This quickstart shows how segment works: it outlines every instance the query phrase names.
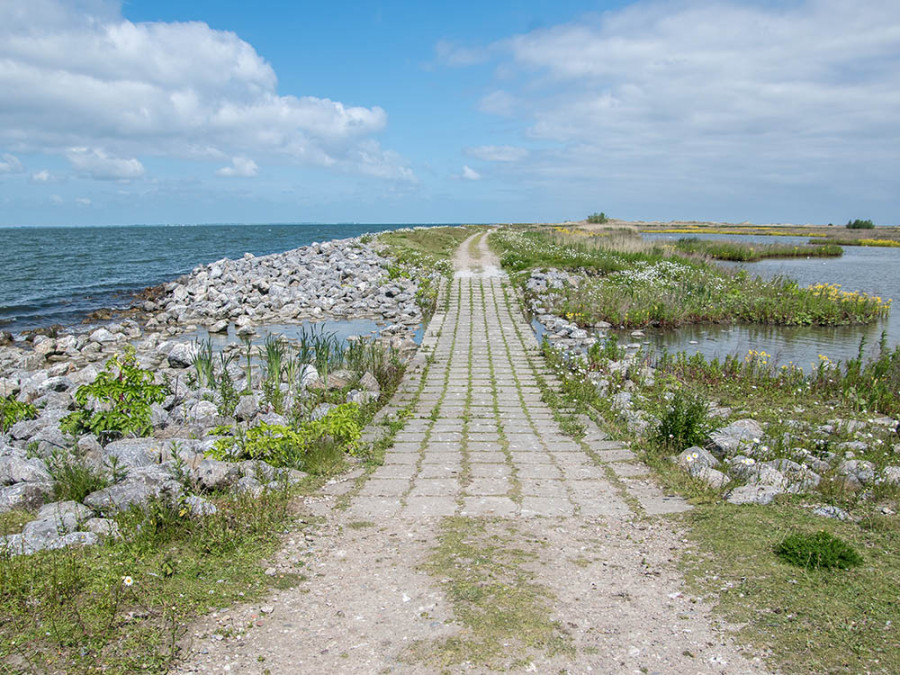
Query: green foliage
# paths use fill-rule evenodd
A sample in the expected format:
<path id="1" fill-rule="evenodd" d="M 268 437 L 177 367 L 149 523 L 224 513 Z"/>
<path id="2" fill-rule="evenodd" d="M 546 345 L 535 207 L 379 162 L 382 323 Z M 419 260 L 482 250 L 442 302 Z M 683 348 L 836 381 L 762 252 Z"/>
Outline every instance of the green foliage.
<path id="1" fill-rule="evenodd" d="M 108 361 L 104 371 L 99 374 L 93 383 L 80 386 L 74 396 L 77 409 L 61 421 L 60 428 L 63 432 L 73 435 L 94 432 L 103 443 L 125 435 L 145 436 L 151 432 L 151 404 L 163 402 L 168 392 L 166 386 L 154 384 L 153 372 L 138 367 L 134 347 L 127 346 L 123 354 L 114 357 Z"/>
<path id="2" fill-rule="evenodd" d="M 227 428 L 232 435 L 218 439 L 207 455 L 216 459 L 232 461 L 247 459 L 262 460 L 273 466 L 310 470 L 309 461 L 319 448 L 335 446 L 352 454 L 356 451 L 356 443 L 361 435 L 359 406 L 352 403 L 345 403 L 334 408 L 321 418 L 297 426 L 275 425 L 263 423 L 245 430 L 241 427 Z"/>
<path id="3" fill-rule="evenodd" d="M 262 597 L 275 580 L 265 576 L 259 561 L 276 550 L 280 533 L 294 521 L 289 516 L 290 493 L 271 489 L 260 496 L 230 495 L 217 499 L 217 514 L 201 517 L 193 516 L 182 502 L 152 501 L 145 510 L 135 509 L 116 516 L 123 537 L 109 540 L 102 546 L 79 547 L 0 559 L 0 670 L 12 672 L 107 672 L 111 673 L 168 672 L 180 651 L 180 641 L 192 619 L 213 609 Z"/>
<path id="4" fill-rule="evenodd" d="M 5 397 L 0 397 L 0 433 L 6 432 L 16 423 L 20 421 L 33 419 L 37 417 L 37 410 L 34 405 L 16 400 L 14 396 L 10 395 Z"/>
<path id="5" fill-rule="evenodd" d="M 832 535 L 825 531 L 819 531 L 814 534 L 796 533 L 788 536 L 775 547 L 775 552 L 778 557 L 785 562 L 802 568 L 814 570 L 835 568 L 844 569 L 860 565 L 862 561 L 860 554 L 849 544 L 843 540 Z"/>
<path id="6" fill-rule="evenodd" d="M 501 252 L 501 264 L 512 273 L 550 267 L 574 270 L 584 275 L 580 283 L 539 294 L 539 303 L 555 315 L 573 317 L 582 326 L 603 320 L 620 327 L 673 326 L 706 322 L 742 322 L 773 325 L 846 325 L 870 323 L 886 316 L 890 310 L 890 302 L 862 293 L 847 293 L 832 285 L 820 284 L 805 288 L 789 278 L 762 279 L 743 270 L 736 273 L 694 256 L 682 256 L 657 245 L 630 244 L 624 251 L 605 243 L 605 238 L 564 235 L 558 232 L 503 230 L 491 237 Z"/>
<path id="7" fill-rule="evenodd" d="M 213 388 L 216 386 L 216 381 L 212 343 L 210 339 L 204 340 L 196 340 L 194 354 L 192 358 L 192 363 L 198 386 Z"/>
<path id="8" fill-rule="evenodd" d="M 65 501 L 69 500 L 80 502 L 88 495 L 95 491 L 100 490 L 108 486 L 110 482 L 107 472 L 86 462 L 83 454 L 76 447 L 69 450 L 57 449 L 47 458 L 45 463 L 53 481 L 54 501 Z"/>
<path id="9" fill-rule="evenodd" d="M 709 403 L 701 394 L 678 387 L 673 393 L 672 399 L 661 415 L 658 423 L 652 435 L 652 441 L 659 449 L 669 453 L 678 453 L 689 447 L 702 444 L 715 427 L 709 415 Z"/>
<path id="10" fill-rule="evenodd" d="M 875 225 L 872 220 L 855 219 L 847 222 L 846 229 L 874 229 Z"/>
<path id="11" fill-rule="evenodd" d="M 274 411 L 280 414 L 284 412 L 284 394 L 281 388 L 283 370 L 287 355 L 287 348 L 286 344 L 281 336 L 271 334 L 266 336 L 264 345 L 259 348 L 259 354 L 263 360 L 264 368 L 263 393 L 263 402 L 271 406 Z"/>
<path id="12" fill-rule="evenodd" d="M 823 257 L 839 257 L 843 255 L 843 250 L 841 246 L 830 243 L 822 243 L 818 245 L 809 244 L 800 246 L 777 244 L 747 244 L 739 242 L 716 240 L 702 240 L 695 237 L 686 237 L 678 240 L 675 245 L 678 251 L 691 254 L 708 256 L 715 259 L 721 260 L 745 262 L 755 262 L 763 259 L 778 258 Z"/>
<path id="13" fill-rule="evenodd" d="M 608 218 L 604 212 L 595 212 L 587 217 L 587 222 L 591 224 L 604 224 L 608 222 Z"/>

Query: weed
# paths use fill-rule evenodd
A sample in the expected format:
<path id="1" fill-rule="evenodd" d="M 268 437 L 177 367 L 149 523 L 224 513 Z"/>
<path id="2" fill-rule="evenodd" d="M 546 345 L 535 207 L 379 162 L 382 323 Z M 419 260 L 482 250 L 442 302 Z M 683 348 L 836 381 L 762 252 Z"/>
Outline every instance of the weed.
<path id="1" fill-rule="evenodd" d="M 105 368 L 91 384 L 80 386 L 74 396 L 77 409 L 61 421 L 60 430 L 73 436 L 85 433 L 94 433 L 104 443 L 125 435 L 146 436 L 151 430 L 151 404 L 163 402 L 168 392 L 165 385 L 155 385 L 153 373 L 137 366 L 134 347 L 127 346 L 123 355 L 117 355 L 108 361 Z"/>
<path id="2" fill-rule="evenodd" d="M 20 421 L 33 419 L 37 417 L 37 410 L 34 405 L 16 400 L 12 395 L 4 397 L 0 397 L 0 433 L 4 433 L 10 429 L 14 424 Z"/>
<path id="3" fill-rule="evenodd" d="M 797 533 L 788 536 L 775 547 L 775 554 L 783 561 L 802 568 L 815 570 L 836 568 L 845 569 L 856 566 L 862 563 L 862 558 L 856 550 L 846 542 L 824 531 L 819 531 L 813 534 Z"/>
<path id="4" fill-rule="evenodd" d="M 654 444 L 659 450 L 671 454 L 677 453 L 691 446 L 702 444 L 714 428 L 709 413 L 709 403 L 701 394 L 680 388 L 676 388 L 668 405 L 662 414 L 651 439 Z"/>

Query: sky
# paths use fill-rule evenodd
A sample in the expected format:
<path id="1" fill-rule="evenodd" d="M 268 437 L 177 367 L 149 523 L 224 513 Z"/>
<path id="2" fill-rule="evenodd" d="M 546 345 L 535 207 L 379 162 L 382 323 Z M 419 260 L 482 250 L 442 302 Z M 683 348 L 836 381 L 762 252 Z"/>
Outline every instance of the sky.
<path id="1" fill-rule="evenodd" d="M 855 218 L 900 225 L 900 3 L 895 0 L 666 0 L 606 1 L 549 0 L 312 2 L 256 0 L 0 0 L 0 226 L 184 223 L 349 222 L 375 223 L 528 222 L 582 219 L 594 211 L 629 220 L 702 220 L 839 224 Z"/>

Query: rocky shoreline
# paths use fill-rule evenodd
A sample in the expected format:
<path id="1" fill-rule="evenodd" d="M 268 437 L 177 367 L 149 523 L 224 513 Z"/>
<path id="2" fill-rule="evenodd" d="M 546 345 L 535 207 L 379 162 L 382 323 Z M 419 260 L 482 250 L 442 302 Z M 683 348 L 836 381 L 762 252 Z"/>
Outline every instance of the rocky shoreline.
<path id="1" fill-rule="evenodd" d="M 0 401 L 33 406 L 33 419 L 4 419 L 0 441 L 0 513 L 15 510 L 38 511 L 21 533 L 0 537 L 0 549 L 13 554 L 92 543 L 115 534 L 114 514 L 159 496 L 182 500 L 192 514 L 208 514 L 216 508 L 203 495 L 225 489 L 255 493 L 303 477 L 297 470 L 273 468 L 259 461 L 227 462 L 206 457 L 218 437 L 209 433 L 220 425 L 284 424 L 286 420 L 266 403 L 260 369 L 246 373 L 236 361 L 227 366 L 236 390 L 246 392 L 230 416 L 222 413 L 215 391 L 189 376 L 197 354 L 196 330 L 203 328 L 210 334 L 229 332 L 248 341 L 264 326 L 295 325 L 324 320 L 370 318 L 383 325 L 376 340 L 407 360 L 415 351 L 414 334 L 425 318 L 417 300 L 420 282 L 438 273 L 402 276 L 392 273 L 391 263 L 366 236 L 313 244 L 282 253 L 258 257 L 248 254 L 237 260 L 224 259 L 197 267 L 189 274 L 146 293 L 123 318 L 82 332 L 73 328 L 54 335 L 33 334 L 27 342 L 7 340 L 0 348 Z M 104 438 L 88 433 L 72 439 L 60 430 L 60 422 L 76 408 L 75 392 L 96 380 L 107 362 L 133 348 L 136 366 L 151 373 L 155 382 L 169 388 L 164 400 L 151 406 L 150 435 L 144 438 Z M 51 502 L 54 488 L 51 464 L 62 453 L 72 453 L 88 466 L 109 476 L 108 485 L 80 501 Z M 378 396 L 379 386 L 371 373 L 336 372 L 320 375 L 306 363 L 299 392 L 284 385 L 288 406 L 308 388 L 353 387 L 346 400 L 363 403 Z M 226 352 L 241 350 L 234 342 L 224 347 Z"/>
<path id="2" fill-rule="evenodd" d="M 736 411 L 711 404 L 710 416 L 720 422 L 705 440 L 704 447 L 692 446 L 669 459 L 704 486 L 720 492 L 724 500 L 734 504 L 770 504 L 781 494 L 800 494 L 816 501 L 823 489 L 868 498 L 879 485 L 900 487 L 900 443 L 896 442 L 900 421 L 884 415 L 868 414 L 856 419 L 829 419 L 815 425 L 793 417 L 786 411 L 782 426 L 771 430 L 749 415 L 750 410 Z M 605 338 L 611 326 L 603 321 L 587 330 L 544 309 L 552 304 L 549 296 L 568 287 L 578 287 L 580 280 L 576 274 L 550 268 L 532 271 L 524 283 L 524 304 L 543 328 L 543 336 L 571 366 L 572 376 L 586 378 L 610 403 L 611 413 L 632 438 L 646 437 L 659 423 L 641 393 L 642 384 L 652 384 L 657 372 L 646 361 L 641 344 L 645 336 L 641 330 L 629 333 L 632 341 L 621 345 L 619 359 L 608 359 L 603 369 L 590 371 L 582 367 L 587 350 Z M 845 520 L 850 515 L 836 506 L 819 505 L 812 507 L 817 515 Z M 864 457 L 874 452 L 885 458 L 877 464 Z M 894 511 L 885 505 L 882 512 L 892 516 Z"/>

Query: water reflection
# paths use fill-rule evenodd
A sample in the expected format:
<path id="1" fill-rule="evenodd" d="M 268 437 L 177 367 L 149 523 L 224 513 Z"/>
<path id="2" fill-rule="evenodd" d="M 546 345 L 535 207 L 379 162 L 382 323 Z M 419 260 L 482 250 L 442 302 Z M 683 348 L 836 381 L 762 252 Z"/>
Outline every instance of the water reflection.
<path id="1" fill-rule="evenodd" d="M 782 365 L 791 362 L 804 367 L 817 363 L 819 354 L 826 354 L 831 360 L 851 358 L 857 354 L 860 340 L 866 338 L 866 354 L 871 355 L 877 350 L 882 331 L 886 332 L 888 346 L 900 346 L 900 307 L 896 306 L 886 320 L 870 326 L 821 327 L 719 326 L 691 326 L 672 331 L 646 331 L 653 348 L 723 357 L 728 353 L 745 354 L 749 349 L 762 350 L 774 356 Z M 844 291 L 860 291 L 887 299 L 892 298 L 900 306 L 900 249 L 888 248 L 844 247 L 844 255 L 840 258 L 769 259 L 754 263 L 719 263 L 726 267 L 740 267 L 765 278 L 781 275 L 795 279 L 803 286 L 821 283 L 840 284 Z M 689 235 L 704 239 L 729 240 L 750 243 L 805 243 L 808 238 L 726 235 Z M 674 234 L 644 234 L 648 240 L 676 240 L 683 235 Z"/>

